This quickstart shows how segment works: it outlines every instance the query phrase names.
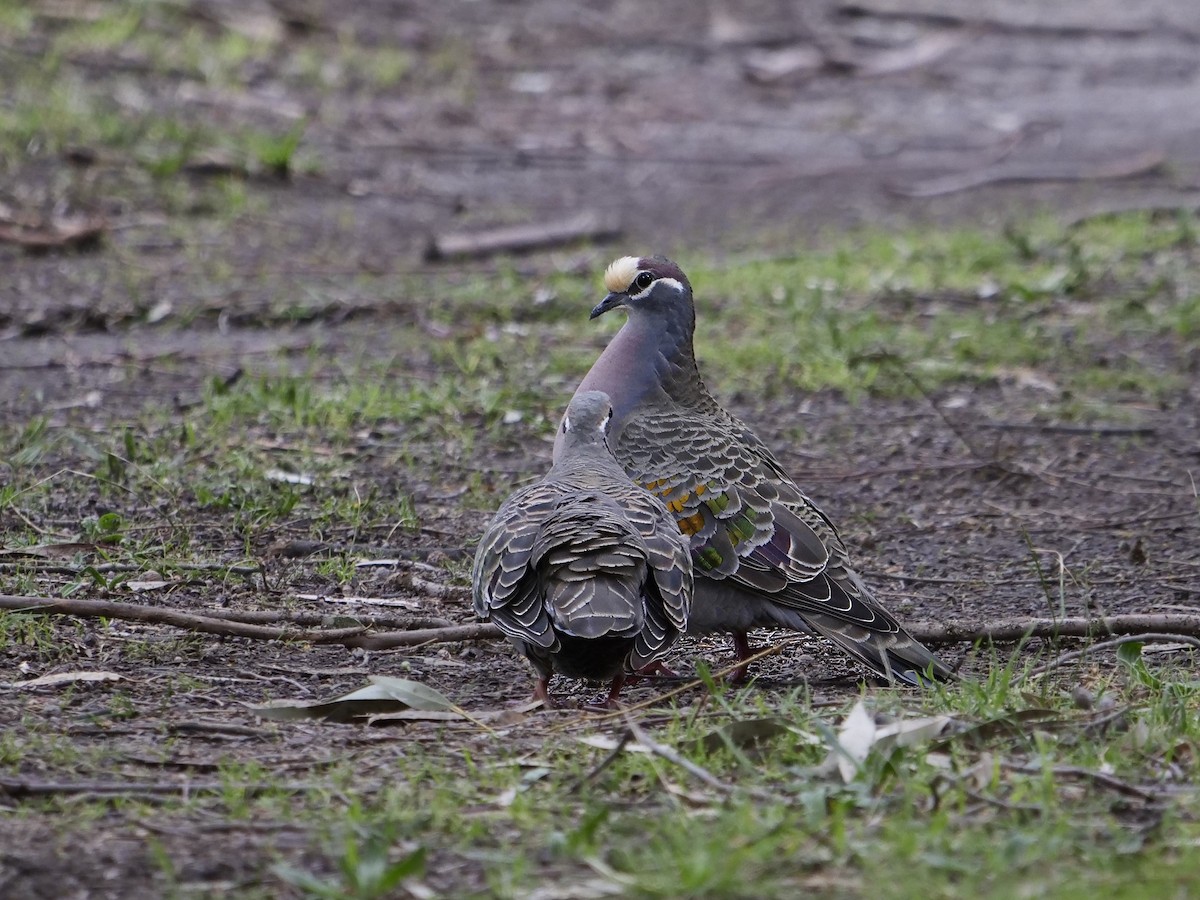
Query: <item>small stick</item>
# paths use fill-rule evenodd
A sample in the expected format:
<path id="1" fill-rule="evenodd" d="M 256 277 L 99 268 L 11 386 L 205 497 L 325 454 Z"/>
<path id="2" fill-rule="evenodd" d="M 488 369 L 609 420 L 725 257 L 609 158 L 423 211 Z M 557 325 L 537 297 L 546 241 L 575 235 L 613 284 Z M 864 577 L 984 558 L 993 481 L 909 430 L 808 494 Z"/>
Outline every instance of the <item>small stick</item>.
<path id="1" fill-rule="evenodd" d="M 359 647 L 369 650 L 379 650 L 428 644 L 503 638 L 503 633 L 492 623 L 473 623 L 445 628 L 434 628 L 355 635 L 339 642 L 351 647 Z"/>
<path id="2" fill-rule="evenodd" d="M 1052 661 L 1030 671 L 1025 677 L 1030 679 L 1042 676 L 1058 668 L 1067 663 L 1103 650 L 1111 649 L 1125 644 L 1139 642 L 1174 642 L 1185 643 L 1195 648 L 1200 648 L 1200 639 L 1190 636 L 1172 633 L 1152 633 L 1148 632 L 1123 636 L 1089 645 L 1081 649 L 1060 655 Z"/>
<path id="3" fill-rule="evenodd" d="M 651 752 L 680 767 L 707 785 L 725 794 L 729 794 L 736 790 L 734 786 L 721 781 L 703 768 L 680 755 L 673 749 L 655 741 L 638 725 L 634 716 L 626 714 L 625 720 L 630 735 Z"/>
<path id="4" fill-rule="evenodd" d="M 944 195 L 989 185 L 1022 182 L 1116 180 L 1151 173 L 1159 169 L 1167 159 L 1160 149 L 1150 149 L 1133 155 L 1097 163 L 1063 162 L 1045 162 L 1007 163 L 978 170 L 933 178 L 907 185 L 891 185 L 892 192 L 903 196 L 924 198 Z"/>
<path id="5" fill-rule="evenodd" d="M 190 782 L 168 783 L 106 782 L 47 782 L 0 777 L 0 794 L 15 798 L 61 795 L 96 794 L 108 796 L 118 796 L 144 794 L 163 795 L 224 792 L 234 786 L 219 782 L 202 783 Z M 237 790 L 256 795 L 274 790 L 294 792 L 309 790 L 311 786 L 302 784 L 273 784 L 245 784 L 236 786 Z"/>
<path id="6" fill-rule="evenodd" d="M 189 631 L 262 640 L 302 641 L 313 643 L 341 643 L 368 630 L 363 626 L 335 629 L 300 630 L 284 627 L 276 627 L 231 621 L 164 608 L 119 602 L 63 598 L 45 598 L 5 595 L 0 595 L 0 609 L 41 614 L 70 615 L 93 618 L 106 618 L 172 626 Z"/>
<path id="7" fill-rule="evenodd" d="M 432 261 L 458 257 L 476 257 L 515 252 L 522 252 L 586 240 L 601 240 L 613 238 L 621 233 L 618 225 L 595 212 L 587 211 L 570 218 L 553 222 L 496 228 L 490 230 L 467 233 L 449 233 L 431 236 L 425 251 L 425 260 Z"/>
<path id="8" fill-rule="evenodd" d="M 1077 778 L 1089 781 L 1101 787 L 1109 788 L 1121 794 L 1139 799 L 1149 803 L 1154 803 L 1160 799 L 1159 795 L 1128 783 L 1114 776 L 1097 771 L 1074 766 L 1053 766 L 1050 770 L 1055 776 Z M 1041 766 L 1030 763 L 1015 763 L 999 759 L 998 765 L 1007 770 L 1023 774 L 1040 774 L 1044 771 Z"/>
<path id="9" fill-rule="evenodd" d="M 235 621 L 228 611 L 220 611 L 226 616 L 186 613 L 174 609 L 111 601 L 0 595 L 0 609 L 42 614 L 108 618 L 172 626 L 191 631 L 262 640 L 289 640 L 381 650 L 437 643 L 500 639 L 503 635 L 495 625 L 486 622 L 418 629 L 370 633 L 366 625 L 349 628 L 300 630 Z M 980 641 L 1015 642 L 1032 638 L 1078 638 L 1143 635 L 1149 640 L 1164 640 L 1163 634 L 1179 639 L 1200 638 L 1200 614 L 1131 614 L 1092 618 L 1018 618 L 979 623 L 959 621 L 910 623 L 906 630 L 921 643 L 937 646 Z M 780 641 L 748 660 L 752 661 L 776 653 L 791 641 Z M 655 703 L 700 684 L 694 681 L 651 701 Z M 716 674 L 734 670 L 740 662 Z M 234 613 L 238 618 L 258 616 Z"/>
<path id="10" fill-rule="evenodd" d="M 1200 637 L 1200 615 L 1158 614 L 1127 614 L 1094 618 L 1012 618 L 980 623 L 959 621 L 907 623 L 907 631 L 918 640 L 929 645 L 942 645 L 986 640 L 994 642 L 1014 642 L 1031 638 L 1081 638 L 1118 635 L 1145 635 L 1169 632 L 1176 636 Z"/>

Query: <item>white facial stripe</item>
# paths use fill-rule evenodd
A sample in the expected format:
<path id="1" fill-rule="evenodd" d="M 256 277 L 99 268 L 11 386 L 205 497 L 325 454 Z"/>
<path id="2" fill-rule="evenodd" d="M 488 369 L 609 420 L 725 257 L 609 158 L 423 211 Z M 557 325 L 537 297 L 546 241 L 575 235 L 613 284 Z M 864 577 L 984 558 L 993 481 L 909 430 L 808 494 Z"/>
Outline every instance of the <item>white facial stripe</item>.
<path id="1" fill-rule="evenodd" d="M 626 256 L 614 260 L 607 268 L 604 275 L 605 288 L 611 293 L 621 293 L 626 291 L 630 286 L 638 273 L 638 257 Z"/>
<path id="2" fill-rule="evenodd" d="M 641 298 L 653 290 L 656 285 L 663 284 L 671 286 L 679 293 L 683 293 L 683 286 L 681 282 L 676 279 L 668 277 L 662 277 L 651 283 L 650 287 L 639 293 L 630 297 L 631 300 L 636 300 Z"/>

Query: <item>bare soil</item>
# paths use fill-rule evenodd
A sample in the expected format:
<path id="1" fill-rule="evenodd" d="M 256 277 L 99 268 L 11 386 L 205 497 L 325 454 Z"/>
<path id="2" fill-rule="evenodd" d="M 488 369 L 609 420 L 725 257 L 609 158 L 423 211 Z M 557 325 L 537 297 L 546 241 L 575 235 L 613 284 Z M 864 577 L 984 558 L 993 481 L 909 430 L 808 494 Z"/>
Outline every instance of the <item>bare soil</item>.
<path id="1" fill-rule="evenodd" d="M 305 143 L 321 158 L 320 172 L 246 185 L 270 210 L 208 227 L 205 210 L 164 209 L 151 189 L 105 168 L 36 155 L 6 163 L 5 204 L 43 210 L 64 199 L 108 216 L 112 229 L 99 249 L 33 255 L 0 245 L 0 421 L 19 428 L 36 415 L 77 429 L 116 430 L 144 409 L 177 405 L 180 421 L 211 378 L 343 360 L 387 351 L 393 334 L 420 326 L 424 296 L 359 289 L 356 275 L 471 277 L 493 263 L 424 263 L 427 238 L 438 231 L 559 219 L 588 208 L 620 220 L 620 246 L 528 256 L 517 264 L 529 272 L 592 263 L 615 252 L 772 253 L 828 229 L 864 223 L 983 222 L 1047 206 L 1068 219 L 1100 209 L 1195 206 L 1200 195 L 1200 22 L 1193 2 L 1024 4 L 886 0 L 810 7 L 775 2 L 610 4 L 544 3 L 355 3 L 343 19 L 305 12 L 271 58 L 259 62 L 244 92 L 226 94 L 108 60 L 78 61 L 115 94 L 187 113 L 275 129 L 306 117 Z M 1038 419 L 1042 388 L 1035 382 L 979 383 L 920 400 L 748 397 L 731 384 L 715 385 L 839 524 L 868 581 L 905 621 L 1196 610 L 1200 587 L 1196 488 L 1200 389 L 1192 365 L 1190 385 L 1162 408 L 1127 398 L 1121 419 L 1095 431 Z M 0 723 L 53 722 L 77 754 L 24 757 L 14 781 L 62 787 L 51 804 L 0 788 L 0 895 L 16 897 L 133 897 L 163 893 L 170 877 L 189 890 L 290 890 L 264 871 L 276 858 L 327 870 L 323 839 L 298 821 L 239 818 L 206 801 L 157 817 L 114 800 L 95 822 L 61 816 L 70 789 L 94 799 L 86 783 L 210 784 L 221 761 L 244 760 L 305 792 L 330 763 L 353 759 L 364 797 L 386 782 L 411 742 L 440 747 L 452 772 L 481 738 L 475 730 L 422 722 L 397 730 L 265 723 L 242 706 L 282 696 L 316 699 L 352 690 L 374 672 L 422 679 L 478 711 L 517 704 L 529 695 L 528 671 L 501 642 L 482 642 L 371 654 L 334 647 L 189 637 L 155 626 L 58 622 L 52 666 L 43 648 L 12 644 L 0 657 L 5 682 L 68 669 L 106 669 L 125 681 L 0 692 Z M 469 472 L 484 472 L 497 492 L 547 466 L 551 445 L 516 431 L 509 444 L 455 452 L 430 445 L 422 478 L 391 467 L 386 427 L 346 462 L 355 480 L 413 494 L 422 526 L 413 532 L 320 535 L 367 557 L 400 559 L 396 566 L 362 569 L 345 591 L 412 601 L 409 617 L 472 622 L 468 600 L 411 590 L 411 576 L 444 581 L 444 562 L 466 560 L 483 522 L 455 499 Z M 369 43 L 407 48 L 423 67 L 452 40 L 462 68 L 415 89 L 299 91 L 279 76 L 290 53 L 335 45 L 335 25 Z M 282 525 L 251 548 L 267 577 L 196 577 L 146 601 L 182 608 L 272 608 L 272 597 L 344 590 L 312 561 L 270 555 L 280 543 L 314 537 L 308 522 Z M 770 693 L 808 682 L 819 700 L 856 691 L 860 673 L 816 639 L 761 662 L 756 689 Z M 176 508 L 212 559 L 238 558 L 244 549 L 217 510 Z M 425 884 L 450 896 L 488 889 L 482 865 L 436 852 Z M 718 639 L 685 641 L 671 664 L 688 671 L 697 655 L 720 666 L 729 649 Z M 511 738 L 534 751 L 566 712 L 534 715 Z M 79 495 L 65 490 L 57 516 L 33 524 L 53 532 L 80 518 Z M 952 646 L 943 653 L 970 674 L 988 664 Z M 0 48 L 0 73 L 10 68 L 30 47 Z M 560 685 L 569 702 L 593 701 L 597 690 Z M 224 281 L 195 274 L 214 259 L 226 265 Z M 594 345 L 580 297 L 579 346 Z M 332 302 L 306 302 L 303 285 L 320 285 Z M 199 685 L 181 694 L 172 687 L 182 673 Z M 652 683 L 629 691 L 639 701 L 661 689 Z M 11 509 L 1 513 L 5 530 L 22 531 Z M 71 578 L 45 579 L 48 594 Z M 293 307 L 277 302 L 294 285 Z"/>

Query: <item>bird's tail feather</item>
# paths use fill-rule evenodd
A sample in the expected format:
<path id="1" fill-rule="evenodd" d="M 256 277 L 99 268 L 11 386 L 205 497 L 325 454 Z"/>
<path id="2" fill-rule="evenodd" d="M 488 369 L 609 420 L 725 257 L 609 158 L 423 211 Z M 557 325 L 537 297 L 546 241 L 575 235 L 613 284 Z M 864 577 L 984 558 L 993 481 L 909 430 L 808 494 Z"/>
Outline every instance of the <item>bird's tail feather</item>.
<path id="1" fill-rule="evenodd" d="M 547 610 L 556 629 L 563 633 L 582 638 L 617 637 L 632 637 L 641 631 L 645 620 L 640 585 L 623 577 L 598 574 L 587 580 L 557 583 L 547 594 Z"/>
<path id="2" fill-rule="evenodd" d="M 889 680 L 916 686 L 927 685 L 933 682 L 958 680 L 953 671 L 918 641 L 902 629 L 898 632 L 878 632 L 831 617 L 807 614 L 805 618 L 814 630 L 826 637 L 878 674 Z"/>

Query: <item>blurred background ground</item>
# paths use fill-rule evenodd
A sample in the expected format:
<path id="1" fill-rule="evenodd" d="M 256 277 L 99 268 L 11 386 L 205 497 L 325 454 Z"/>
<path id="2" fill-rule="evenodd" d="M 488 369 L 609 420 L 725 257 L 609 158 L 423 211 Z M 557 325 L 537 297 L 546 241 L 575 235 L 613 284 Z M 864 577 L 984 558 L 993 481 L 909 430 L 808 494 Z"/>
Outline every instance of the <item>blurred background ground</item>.
<path id="1" fill-rule="evenodd" d="M 461 586 L 482 521 L 511 488 L 546 468 L 555 417 L 608 334 L 585 321 L 607 260 L 626 253 L 670 252 L 696 277 L 704 371 L 837 521 L 878 593 L 906 620 L 1195 610 L 1198 333 L 1194 210 L 1200 203 L 1200 14 L 1189 0 L 1137 4 L 870 0 L 864 3 L 446 3 L 0 2 L 0 501 L 3 593 L 133 599 L 186 609 L 329 609 L 308 597 L 389 598 L 412 623 L 472 621 L 462 592 L 434 596 L 413 584 Z M 397 737 L 350 727 L 267 726 L 239 705 L 280 696 L 332 696 L 379 672 L 420 677 L 476 710 L 515 705 L 529 693 L 526 669 L 498 642 L 370 655 L 339 648 L 184 638 L 163 628 L 4 616 L 3 681 L 96 667 L 127 681 L 48 689 L 4 689 L 0 762 L 24 782 L 223 783 L 213 796 L 159 809 L 155 800 L 5 799 L 0 890 L 14 896 L 131 896 L 150 893 L 302 892 L 268 870 L 279 859 L 328 875 L 340 832 L 316 811 L 326 791 L 335 810 L 429 774 L 405 747 L 425 747 L 450 779 L 469 780 L 489 748 L 477 732 L 419 722 Z M 412 892 L 519 894 L 544 880 L 558 890 L 597 890 L 593 868 L 545 850 L 514 876 L 505 839 L 476 834 L 505 813 L 454 782 L 464 818 L 405 821 L 403 847 L 427 831 L 432 863 Z M 800 684 L 829 702 L 854 695 L 858 672 L 815 640 L 764 662 L 748 705 L 787 697 Z M 527 254 L 433 259 L 429 249 L 452 234 L 581 223 L 604 236 Z M 895 328 L 916 348 L 921 390 L 886 368 L 854 369 L 852 358 Z M 560 719 L 534 716 L 513 736 L 507 762 L 520 779 Z M 1002 248 L 977 254 L 1037 273 L 1003 277 L 991 262 L 961 263 L 951 234 L 989 233 Z M 1134 252 L 1081 228 L 1136 209 Z M 723 663 L 727 649 L 716 639 L 683 644 L 674 664 Z M 857 893 L 864 867 L 853 858 L 828 865 L 838 888 Z M 815 304 L 819 333 L 788 317 L 798 295 Z M 990 662 L 951 647 L 946 657 L 980 675 Z M 842 340 L 836 378 L 812 360 Z M 126 581 L 156 574 L 164 584 L 133 597 Z M 1028 342 L 1027 356 L 1007 360 L 995 344 Z M 280 777 L 307 782 L 297 808 Z M 263 565 L 266 580 L 229 569 Z"/>

